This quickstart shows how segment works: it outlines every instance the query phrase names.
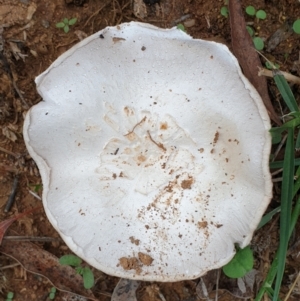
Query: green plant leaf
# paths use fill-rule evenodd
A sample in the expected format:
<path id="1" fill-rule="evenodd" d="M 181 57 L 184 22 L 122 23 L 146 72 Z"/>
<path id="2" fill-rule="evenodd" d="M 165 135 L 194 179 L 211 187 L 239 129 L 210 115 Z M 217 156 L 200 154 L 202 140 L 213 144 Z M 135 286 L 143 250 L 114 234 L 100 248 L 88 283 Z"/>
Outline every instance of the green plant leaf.
<path id="1" fill-rule="evenodd" d="M 270 133 L 272 137 L 272 144 L 276 144 L 280 143 L 280 142 L 282 138 L 282 133 L 284 130 L 284 129 L 280 127 L 275 127 L 277 128 L 272 128 L 270 129 Z"/>
<path id="2" fill-rule="evenodd" d="M 291 221 L 292 206 L 294 181 L 294 159 L 295 155 L 294 150 L 294 130 L 291 128 L 289 128 L 284 157 L 284 164 L 282 177 L 281 194 L 281 201 L 280 224 L 280 234 L 278 254 L 278 264 L 274 292 L 272 301 L 277 301 L 279 294 L 284 273 L 287 250 L 290 233 Z"/>
<path id="3" fill-rule="evenodd" d="M 296 180 L 294 184 L 293 193 L 293 197 L 295 197 L 298 192 L 300 188 L 300 167 L 298 167 L 295 175 Z"/>
<path id="4" fill-rule="evenodd" d="M 276 169 L 283 168 L 283 163 L 285 162 L 281 161 L 274 161 L 276 162 L 271 162 L 270 164 L 270 168 L 272 169 Z M 295 161 L 295 166 L 300 166 L 300 159 L 298 158 L 296 158 Z"/>
<path id="5" fill-rule="evenodd" d="M 228 10 L 227 6 L 223 6 L 223 8 L 222 6 L 220 11 L 221 15 L 227 18 L 228 16 Z"/>
<path id="6" fill-rule="evenodd" d="M 14 295 L 14 293 L 12 292 L 8 292 L 7 295 L 8 300 L 9 299 L 13 299 Z"/>
<path id="7" fill-rule="evenodd" d="M 50 300 L 54 300 L 55 298 L 55 293 L 51 292 L 50 294 L 49 292 L 49 298 Z"/>
<path id="8" fill-rule="evenodd" d="M 67 33 L 69 32 L 69 26 L 67 23 L 64 27 L 64 32 Z"/>
<path id="9" fill-rule="evenodd" d="M 59 263 L 63 265 L 67 265 L 76 267 L 80 266 L 80 265 L 82 262 L 82 260 L 78 257 L 74 255 L 70 254 L 69 255 L 65 255 L 63 256 L 59 259 Z"/>
<path id="10" fill-rule="evenodd" d="M 300 34 L 300 19 L 297 19 L 293 24 L 293 29 L 295 33 Z"/>
<path id="11" fill-rule="evenodd" d="M 298 151 L 300 150 L 300 131 L 298 131 L 296 140 L 295 145 L 295 150 Z"/>
<path id="12" fill-rule="evenodd" d="M 247 6 L 245 10 L 248 15 L 253 16 L 255 15 L 256 11 L 254 7 L 252 6 Z"/>
<path id="13" fill-rule="evenodd" d="M 68 24 L 69 20 L 66 18 L 64 18 L 63 21 L 65 25 Z"/>
<path id="14" fill-rule="evenodd" d="M 89 267 L 84 267 L 83 270 L 82 274 L 84 283 L 84 288 L 89 289 L 93 287 L 94 283 L 94 277 L 93 273 Z"/>
<path id="15" fill-rule="evenodd" d="M 68 21 L 68 25 L 70 25 L 70 26 L 75 24 L 77 22 L 77 18 L 73 18 Z"/>
<path id="16" fill-rule="evenodd" d="M 75 267 L 76 272 L 80 275 L 84 274 L 83 273 L 83 267 L 79 266 Z"/>
<path id="17" fill-rule="evenodd" d="M 280 212 L 281 208 L 279 207 L 278 207 L 274 209 L 263 216 L 257 228 L 255 229 L 258 230 L 268 223 L 273 217 L 276 213 Z"/>
<path id="18" fill-rule="evenodd" d="M 264 46 L 264 41 L 259 37 L 254 37 L 253 39 L 254 47 L 258 50 L 260 51 L 263 50 Z"/>
<path id="19" fill-rule="evenodd" d="M 291 112 L 295 111 L 299 111 L 299 109 L 297 103 L 293 94 L 286 80 L 279 70 L 273 70 L 273 76 L 276 84 L 286 104 Z"/>
<path id="20" fill-rule="evenodd" d="M 231 278 L 238 278 L 242 277 L 253 268 L 254 260 L 252 251 L 248 245 L 246 248 L 238 250 L 234 257 L 233 258 L 227 265 L 223 266 L 223 271 L 225 275 Z"/>
<path id="21" fill-rule="evenodd" d="M 266 15 L 267 16 L 265 11 L 263 10 L 258 10 L 256 13 L 256 18 L 263 20 L 266 19 Z"/>
<path id="22" fill-rule="evenodd" d="M 34 191 L 37 192 L 42 188 L 42 184 L 38 184 L 34 186 Z"/>
<path id="23" fill-rule="evenodd" d="M 282 265 L 284 268 L 285 258 L 279 257 L 280 247 L 276 253 L 274 259 L 266 277 L 254 301 L 260 301 L 263 297 L 266 291 L 273 300 L 277 300 L 276 291 L 274 292 L 271 287 L 276 276 L 279 279 L 278 282 L 281 283 L 280 278 L 282 279 L 282 275 L 280 274 L 282 271 Z M 285 175 L 285 182 L 287 177 L 288 178 L 291 180 L 289 184 L 293 181 L 292 179 L 294 176 L 293 172 L 286 170 L 292 162 L 290 160 L 295 162 L 294 156 L 289 157 L 291 154 L 294 155 L 293 140 L 293 129 L 288 129 L 288 139 L 286 147 L 286 151 L 284 161 L 274 162 L 271 163 L 271 168 L 276 168 L 272 166 L 274 165 L 277 169 L 283 167 Z M 280 222 L 281 227 L 287 226 L 289 229 L 287 238 L 283 238 L 289 240 L 294 229 L 300 214 L 300 198 L 298 198 L 295 205 L 294 209 L 291 215 L 291 220 L 289 225 L 286 224 L 287 221 L 283 219 Z M 281 200 L 284 202 L 280 203 L 285 206 L 291 206 L 291 204 L 288 204 L 288 199 L 284 199 L 283 192 L 286 194 L 290 188 L 287 187 L 286 182 L 284 187 L 282 184 L 282 195 Z M 292 199 L 297 191 L 297 180 L 293 187 Z M 300 175 L 300 171 L 299 167 L 295 175 Z M 276 290 L 280 290 L 280 285 L 277 284 Z M 279 266 L 281 270 L 279 274 L 279 272 Z M 282 238 L 280 242 L 282 245 Z M 285 210 L 290 208 L 284 208 Z M 289 172 L 290 173 L 289 177 L 288 176 Z"/>
<path id="24" fill-rule="evenodd" d="M 58 23 L 56 23 L 56 27 L 59 28 L 64 28 L 65 24 L 66 23 L 60 22 Z"/>
<path id="25" fill-rule="evenodd" d="M 246 26 L 246 28 L 251 37 L 253 37 L 255 33 L 253 28 L 250 26 Z"/>
<path id="26" fill-rule="evenodd" d="M 185 28 L 183 24 L 179 23 L 177 26 L 177 29 L 181 30 L 185 32 L 186 32 Z"/>
<path id="27" fill-rule="evenodd" d="M 280 65 L 276 63 L 271 63 L 273 62 L 266 61 L 265 64 L 266 68 L 270 70 L 277 69 L 281 68 L 280 67 Z"/>

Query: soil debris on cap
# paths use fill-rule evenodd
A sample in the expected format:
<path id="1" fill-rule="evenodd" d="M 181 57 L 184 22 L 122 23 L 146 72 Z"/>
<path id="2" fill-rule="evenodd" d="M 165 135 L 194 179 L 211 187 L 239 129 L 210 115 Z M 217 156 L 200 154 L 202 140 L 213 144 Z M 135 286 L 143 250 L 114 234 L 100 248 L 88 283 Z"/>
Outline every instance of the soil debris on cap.
<path id="1" fill-rule="evenodd" d="M 137 258 L 135 257 L 123 257 L 119 259 L 119 263 L 125 271 L 126 270 L 136 270 L 137 273 L 140 273 L 141 271 L 140 264 Z"/>
<path id="2" fill-rule="evenodd" d="M 143 264 L 147 266 L 151 265 L 154 259 L 149 255 L 141 252 L 139 252 L 138 255 L 139 259 Z"/>

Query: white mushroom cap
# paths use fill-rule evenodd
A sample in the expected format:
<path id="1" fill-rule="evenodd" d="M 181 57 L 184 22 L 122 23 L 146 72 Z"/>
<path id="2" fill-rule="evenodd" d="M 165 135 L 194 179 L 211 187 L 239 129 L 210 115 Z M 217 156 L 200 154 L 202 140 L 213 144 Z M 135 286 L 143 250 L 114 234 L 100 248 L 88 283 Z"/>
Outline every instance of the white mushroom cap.
<path id="1" fill-rule="evenodd" d="M 38 90 L 44 101 L 31 108 L 26 117 L 24 128 L 24 136 L 28 151 L 39 167 L 43 183 L 43 202 L 48 218 L 72 251 L 95 267 L 109 274 L 125 278 L 162 281 L 174 281 L 199 277 L 209 270 L 221 267 L 234 256 L 236 242 L 243 248 L 248 244 L 270 200 L 272 187 L 268 164 L 271 141 L 269 133 L 270 125 L 269 118 L 259 95 L 241 72 L 236 59 L 224 45 L 192 38 L 176 28 L 164 30 L 143 23 L 129 23 L 114 27 L 109 27 L 87 38 L 59 57 L 36 81 Z"/>

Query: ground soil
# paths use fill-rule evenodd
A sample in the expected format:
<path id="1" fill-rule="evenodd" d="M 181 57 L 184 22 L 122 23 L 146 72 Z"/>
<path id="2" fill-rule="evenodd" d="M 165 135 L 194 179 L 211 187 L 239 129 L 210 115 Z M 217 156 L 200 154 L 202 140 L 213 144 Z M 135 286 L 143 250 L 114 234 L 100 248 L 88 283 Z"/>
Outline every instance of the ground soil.
<path id="1" fill-rule="evenodd" d="M 83 38 L 106 27 L 134 20 L 149 23 L 165 28 L 171 27 L 179 23 L 183 23 L 188 34 L 194 37 L 212 40 L 224 43 L 230 47 L 231 43 L 230 27 L 228 19 L 220 15 L 220 8 L 224 5 L 224 1 L 190 0 L 173 0 L 147 1 L 154 4 L 146 6 L 134 6 L 131 0 L 90 0 L 84 1 L 68 0 L 0 0 L 0 137 L 0 222 L 19 213 L 41 205 L 41 201 L 28 191 L 36 191 L 37 196 L 41 196 L 41 180 L 37 167 L 28 154 L 23 141 L 22 127 L 26 111 L 41 100 L 36 90 L 34 78 L 47 68 L 56 58 Z M 219 279 L 218 300 L 241 300 L 239 296 L 251 300 L 254 296 L 269 267 L 278 243 L 278 219 L 274 218 L 273 222 L 255 234 L 252 244 L 254 250 L 256 275 L 253 287 L 243 294 L 236 282 L 230 281 L 219 272 L 214 271 L 202 279 L 171 283 L 142 283 L 137 290 L 137 299 L 145 301 L 164 300 L 198 300 L 205 295 L 202 288 L 204 284 L 211 298 L 215 297 L 217 279 Z M 252 5 L 267 12 L 267 19 L 259 21 L 246 15 L 246 21 L 254 27 L 256 34 L 265 40 L 266 48 L 262 53 L 273 62 L 279 64 L 282 70 L 300 76 L 299 53 L 299 36 L 289 31 L 290 24 L 300 16 L 300 3 L 296 0 L 242 0 L 242 6 Z M 18 262 L 7 251 L 0 254 L 0 300 L 4 300 L 8 290 L 15 293 L 14 300 L 48 300 L 48 294 L 53 285 L 45 274 L 29 272 L 25 266 L 35 260 L 30 256 L 26 257 L 25 262 Z M 9 236 L 27 237 L 42 249 L 57 257 L 70 252 L 49 222 L 42 209 L 21 218 L 10 227 L 3 242 L 7 242 Z M 281 294 L 285 296 L 299 271 L 300 264 L 298 243 L 300 232 L 295 230 L 288 254 L 286 273 L 284 277 Z M 109 300 L 119 280 L 95 270 L 97 280 L 92 292 L 98 300 Z M 62 29 L 56 28 L 55 24 L 65 18 L 77 18 L 76 24 L 70 27 L 70 32 L 66 34 Z M 268 80 L 269 92 L 277 113 L 281 116 L 278 93 L 272 82 Z M 4 212 L 6 204 L 16 178 L 18 179 L 14 204 L 8 212 Z M 280 186 L 275 185 L 273 198 L 269 210 L 279 205 Z M 300 287 L 297 283 L 288 300 L 300 300 Z M 54 300 L 81 300 L 58 291 Z M 279 27 L 280 44 L 272 36 Z M 293 91 L 299 102 L 299 88 L 292 86 Z M 55 281 L 62 282 L 64 275 L 60 274 Z"/>

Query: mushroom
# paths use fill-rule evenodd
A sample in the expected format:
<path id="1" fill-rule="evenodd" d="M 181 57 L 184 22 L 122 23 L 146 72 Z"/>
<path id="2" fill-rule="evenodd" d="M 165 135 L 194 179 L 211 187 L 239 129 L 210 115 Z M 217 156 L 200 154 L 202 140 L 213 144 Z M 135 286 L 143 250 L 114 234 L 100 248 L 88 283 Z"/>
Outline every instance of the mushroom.
<path id="1" fill-rule="evenodd" d="M 117 277 L 155 281 L 174 281 L 196 278 L 227 263 L 235 255 L 235 243 L 242 248 L 248 244 L 270 200 L 272 187 L 268 164 L 271 141 L 269 117 L 258 93 L 243 75 L 236 59 L 224 44 L 193 39 L 177 28 L 162 29 L 146 24 L 132 22 L 106 28 L 82 41 L 63 54 L 44 72 L 36 78 L 37 89 L 43 100 L 28 111 L 24 125 L 24 137 L 27 149 L 39 168 L 43 184 L 43 202 L 47 217 L 72 251 L 97 269 Z"/>

